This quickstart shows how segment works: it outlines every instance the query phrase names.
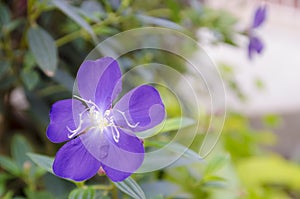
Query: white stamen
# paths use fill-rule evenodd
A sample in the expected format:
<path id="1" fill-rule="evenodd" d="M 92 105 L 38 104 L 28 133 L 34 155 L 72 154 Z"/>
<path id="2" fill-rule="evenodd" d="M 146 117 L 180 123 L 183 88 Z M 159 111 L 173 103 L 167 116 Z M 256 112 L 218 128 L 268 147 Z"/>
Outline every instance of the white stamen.
<path id="1" fill-rule="evenodd" d="M 66 127 L 71 134 L 68 134 L 68 138 L 70 139 L 74 137 L 79 133 L 82 131 L 82 122 L 83 124 L 82 115 L 89 109 L 85 109 L 82 113 L 79 114 L 79 124 L 77 128 L 73 130 L 71 130 L 68 126 Z"/>
<path id="2" fill-rule="evenodd" d="M 137 122 L 137 123 L 133 125 L 134 124 L 130 124 L 130 123 L 126 117 L 124 112 L 117 110 L 115 111 L 117 111 L 122 115 L 127 125 L 132 128 L 136 128 L 139 124 L 139 122 Z"/>

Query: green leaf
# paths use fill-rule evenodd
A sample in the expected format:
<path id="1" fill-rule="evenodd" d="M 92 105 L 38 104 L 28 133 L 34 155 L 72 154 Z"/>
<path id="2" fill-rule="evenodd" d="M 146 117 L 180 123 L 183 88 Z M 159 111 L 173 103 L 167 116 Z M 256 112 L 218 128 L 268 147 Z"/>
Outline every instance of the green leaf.
<path id="1" fill-rule="evenodd" d="M 76 10 L 74 7 L 67 3 L 67 1 L 61 0 L 52 0 L 53 4 L 64 13 L 78 24 L 83 28 L 91 35 L 94 40 L 96 37 L 92 28 L 76 11 Z"/>
<path id="2" fill-rule="evenodd" d="M 113 182 L 116 186 L 118 188 L 123 192 L 127 194 L 135 199 L 146 199 L 146 197 L 143 191 L 139 185 L 130 177 L 121 182 Z"/>
<path id="3" fill-rule="evenodd" d="M 27 153 L 32 152 L 32 149 L 30 145 L 25 138 L 21 135 L 15 135 L 12 140 L 11 150 L 12 156 L 12 157 L 21 171 L 23 168 L 23 166 L 26 161 L 30 161 L 30 160 L 26 154 Z"/>
<path id="4" fill-rule="evenodd" d="M 49 33 L 40 27 L 36 26 L 29 28 L 29 30 L 27 36 L 29 47 L 38 65 L 45 74 L 49 76 L 53 76 L 55 73 L 57 66 L 58 59 L 57 56 L 57 49 L 55 45 L 55 41 L 54 40 Z"/>
<path id="5" fill-rule="evenodd" d="M 195 122 L 193 119 L 182 117 L 183 118 L 179 117 L 177 118 L 173 118 L 166 120 L 165 124 L 162 130 L 161 131 L 161 132 L 165 132 L 181 129 L 192 125 L 196 123 Z"/>
<path id="6" fill-rule="evenodd" d="M 195 122 L 193 119 L 182 117 L 177 117 L 175 118 L 171 118 L 166 120 L 165 123 L 163 123 L 159 125 L 153 129 L 148 130 L 143 132 L 139 132 L 137 135 L 138 137 L 143 139 L 156 135 L 156 134 L 166 132 L 173 131 L 187 127 L 192 125 L 196 123 Z"/>
<path id="7" fill-rule="evenodd" d="M 1 28 L 8 23 L 9 23 L 11 17 L 10 14 L 9 9 L 1 3 L 0 4 L 0 26 Z"/>
<path id="8" fill-rule="evenodd" d="M 137 14 L 136 17 L 143 23 L 147 25 L 155 25 L 164 27 L 181 31 L 184 31 L 184 28 L 176 23 L 173 22 L 165 19 L 161 18 L 154 17 L 140 14 Z"/>
<path id="9" fill-rule="evenodd" d="M 221 154 L 217 156 L 212 158 L 213 159 L 209 160 L 207 165 L 204 171 L 204 175 L 209 176 L 209 175 L 213 175 L 214 173 L 220 169 L 227 163 L 228 163 L 229 159 L 229 155 L 227 154 L 228 155 L 222 154 Z"/>
<path id="10" fill-rule="evenodd" d="M 96 191 L 93 189 L 89 187 L 84 189 L 81 188 L 72 190 L 69 195 L 68 198 L 69 199 L 96 199 Z"/>
<path id="11" fill-rule="evenodd" d="M 19 176 L 21 172 L 18 167 L 16 163 L 14 162 L 9 158 L 4 156 L 0 156 L 0 167 L 1 167 L 6 170 L 10 173 L 16 176 Z"/>
<path id="12" fill-rule="evenodd" d="M 39 81 L 39 77 L 38 73 L 32 70 L 22 70 L 21 75 L 21 77 L 25 85 L 28 90 L 32 90 L 37 85 Z"/>
<path id="13" fill-rule="evenodd" d="M 30 199 L 51 199 L 53 198 L 51 194 L 49 192 L 43 191 L 33 191 L 29 189 L 27 189 L 25 190 L 27 198 Z"/>
<path id="14" fill-rule="evenodd" d="M 181 154 L 185 157 L 189 159 L 195 160 L 197 161 L 201 161 L 203 158 L 197 153 L 185 146 L 181 144 L 175 142 L 169 143 L 165 142 L 153 141 L 148 141 L 148 140 L 144 142 L 148 145 L 146 146 L 154 146 L 160 148 L 167 146 L 169 146 L 165 148 L 172 152 L 174 152 L 177 154 Z"/>
<path id="15" fill-rule="evenodd" d="M 282 187 L 286 187 L 290 189 L 300 190 L 300 168 L 299 164 L 296 164 L 281 157 L 276 155 L 272 155 L 268 156 L 260 156 L 248 158 L 239 161 L 236 167 L 237 168 L 237 172 L 240 178 L 245 185 L 250 188 L 263 186 L 264 185 L 282 185 Z"/>
<path id="16" fill-rule="evenodd" d="M 54 158 L 42 155 L 31 153 L 27 153 L 27 154 L 31 159 L 34 163 L 35 163 L 40 167 L 44 169 L 53 174 L 54 174 L 52 169 L 52 165 L 54 160 Z"/>
<path id="17" fill-rule="evenodd" d="M 12 191 L 8 191 L 1 199 L 11 199 L 13 196 L 13 192 Z"/>

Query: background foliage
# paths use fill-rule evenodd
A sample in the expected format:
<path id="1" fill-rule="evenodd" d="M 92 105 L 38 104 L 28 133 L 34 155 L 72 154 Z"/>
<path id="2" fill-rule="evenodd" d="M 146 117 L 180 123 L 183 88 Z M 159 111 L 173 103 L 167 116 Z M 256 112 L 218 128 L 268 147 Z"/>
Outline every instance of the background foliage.
<path id="1" fill-rule="evenodd" d="M 191 148 L 179 161 L 167 168 L 152 173 L 136 174 L 122 183 L 112 183 L 104 176 L 96 176 L 84 184 L 67 181 L 53 176 L 51 166 L 53 157 L 59 146 L 53 144 L 46 139 L 45 130 L 49 121 L 48 114 L 52 103 L 58 100 L 71 97 L 75 75 L 81 63 L 97 43 L 117 33 L 134 28 L 146 26 L 157 26 L 175 29 L 195 38 L 198 28 L 206 28 L 214 33 L 214 44 L 225 43 L 236 46 L 234 36 L 240 33 L 234 28 L 239 20 L 224 11 L 214 10 L 197 0 L 155 0 L 149 1 L 127 0 L 122 1 L 116 0 L 86 0 L 63 1 L 57 0 L 2 0 L 0 4 L 0 151 L 0 197 L 4 199 L 74 198 L 150 198 L 154 199 L 167 198 L 247 198 L 251 199 L 300 198 L 300 167 L 295 163 L 287 161 L 279 155 L 267 150 L 264 146 L 274 144 L 277 138 L 269 131 L 252 129 L 247 118 L 235 113 L 228 113 L 222 136 L 213 153 L 206 160 L 200 160 L 196 152 L 204 136 L 200 131 Z M 161 58 L 158 52 L 147 51 L 146 53 L 134 52 L 127 59 L 121 60 L 122 64 L 129 67 L 132 65 L 146 63 L 159 59 L 160 63 L 170 65 L 184 74 L 181 63 L 165 55 Z M 164 139 L 179 128 L 178 123 L 179 109 L 175 106 L 168 106 L 167 111 L 172 118 L 167 121 L 167 125 L 154 140 L 145 140 L 145 145 L 148 149 L 162 147 Z M 243 100 L 243 96 L 233 78 L 234 71 L 228 66 L 220 66 L 226 84 Z M 276 124 L 276 117 L 272 116 L 266 119 L 266 126 Z M 187 118 L 183 120 L 182 127 L 189 127 L 194 123 Z M 172 147 L 175 152 L 183 149 L 179 143 Z M 200 123 L 205 127 L 208 115 L 204 115 Z M 169 97 L 168 104 L 177 104 Z"/>

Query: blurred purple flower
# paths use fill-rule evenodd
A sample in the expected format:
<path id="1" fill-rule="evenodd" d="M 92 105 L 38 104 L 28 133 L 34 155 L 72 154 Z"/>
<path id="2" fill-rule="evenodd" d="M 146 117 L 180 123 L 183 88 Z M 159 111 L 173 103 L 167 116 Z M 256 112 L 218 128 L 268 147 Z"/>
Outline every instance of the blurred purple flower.
<path id="1" fill-rule="evenodd" d="M 258 7 L 257 8 L 255 12 L 254 17 L 252 24 L 252 25 L 249 30 L 248 37 L 249 35 L 248 52 L 248 57 L 251 61 L 253 59 L 253 55 L 254 53 L 261 54 L 264 48 L 264 44 L 263 43 L 259 37 L 255 35 L 255 29 L 256 29 L 262 25 L 266 18 L 266 15 L 267 9 L 266 5 L 262 5 Z"/>
<path id="2" fill-rule="evenodd" d="M 50 123 L 47 129 L 47 136 L 50 141 L 57 143 L 68 141 L 57 153 L 53 165 L 53 171 L 58 176 L 76 181 L 81 181 L 86 180 L 94 176 L 99 169 L 103 169 L 108 177 L 113 181 L 121 181 L 125 179 L 138 169 L 141 165 L 144 159 L 144 148 L 142 142 L 134 133 L 146 130 L 152 128 L 162 122 L 165 117 L 165 110 L 164 105 L 158 92 L 154 87 L 147 85 L 142 85 L 130 91 L 121 98 L 113 107 L 112 104 L 122 89 L 121 72 L 117 62 L 113 58 L 106 57 L 93 61 L 84 61 L 77 74 L 77 85 L 80 96 L 76 96 L 72 99 L 61 100 L 53 104 L 50 113 Z"/>
<path id="3" fill-rule="evenodd" d="M 251 36 L 249 39 L 248 51 L 248 55 L 249 59 L 252 59 L 253 57 L 253 53 L 258 53 L 259 55 L 262 51 L 264 47 L 263 43 L 261 41 L 258 37 L 254 36 Z"/>

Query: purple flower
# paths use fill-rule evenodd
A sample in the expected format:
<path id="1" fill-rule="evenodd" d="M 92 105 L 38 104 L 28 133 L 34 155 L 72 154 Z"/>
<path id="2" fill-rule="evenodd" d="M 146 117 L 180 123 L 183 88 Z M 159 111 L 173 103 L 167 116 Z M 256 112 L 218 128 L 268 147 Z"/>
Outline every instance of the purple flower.
<path id="1" fill-rule="evenodd" d="M 248 52 L 248 56 L 250 60 L 253 59 L 253 55 L 254 53 L 261 54 L 264 48 L 264 46 L 261 40 L 258 36 L 255 35 L 255 29 L 256 29 L 262 25 L 266 18 L 266 13 L 267 9 L 265 5 L 262 5 L 258 7 L 255 12 L 253 21 L 248 33 L 249 35 Z"/>
<path id="2" fill-rule="evenodd" d="M 121 181 L 125 179 L 138 169 L 141 165 L 144 159 L 144 149 L 142 141 L 136 137 L 135 133 L 152 128 L 162 122 L 165 117 L 165 110 L 164 105 L 158 92 L 154 87 L 147 85 L 142 85 L 133 89 L 126 94 L 112 107 L 113 103 L 122 89 L 121 72 L 117 62 L 113 58 L 105 57 L 94 61 L 84 61 L 77 74 L 77 85 L 79 95 L 71 99 L 62 100 L 55 103 L 52 107 L 50 113 L 50 123 L 47 129 L 47 136 L 49 140 L 55 143 L 68 142 L 62 146 L 56 155 L 53 165 L 53 171 L 58 176 L 76 181 L 81 181 L 86 180 L 94 176 L 100 168 L 104 170 L 107 176 L 113 181 Z"/>
<path id="3" fill-rule="evenodd" d="M 262 51 L 264 47 L 263 43 L 261 41 L 258 37 L 254 36 L 251 36 L 249 39 L 248 51 L 248 55 L 249 59 L 252 59 L 253 57 L 253 53 L 258 53 L 258 54 L 262 53 Z"/>

